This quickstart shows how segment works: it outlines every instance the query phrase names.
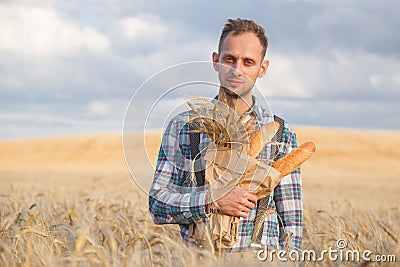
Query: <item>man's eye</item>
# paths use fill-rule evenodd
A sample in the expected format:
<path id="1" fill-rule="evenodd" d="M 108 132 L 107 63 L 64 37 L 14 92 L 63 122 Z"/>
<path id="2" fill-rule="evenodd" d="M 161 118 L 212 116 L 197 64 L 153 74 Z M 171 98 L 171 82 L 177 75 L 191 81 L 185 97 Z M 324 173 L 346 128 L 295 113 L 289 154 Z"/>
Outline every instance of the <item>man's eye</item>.
<path id="1" fill-rule="evenodd" d="M 233 62 L 233 58 L 229 57 L 228 57 L 224 59 L 226 60 L 224 61 L 229 62 Z"/>
<path id="2" fill-rule="evenodd" d="M 252 65 L 254 62 L 251 60 L 247 60 L 245 61 L 246 65 Z"/>

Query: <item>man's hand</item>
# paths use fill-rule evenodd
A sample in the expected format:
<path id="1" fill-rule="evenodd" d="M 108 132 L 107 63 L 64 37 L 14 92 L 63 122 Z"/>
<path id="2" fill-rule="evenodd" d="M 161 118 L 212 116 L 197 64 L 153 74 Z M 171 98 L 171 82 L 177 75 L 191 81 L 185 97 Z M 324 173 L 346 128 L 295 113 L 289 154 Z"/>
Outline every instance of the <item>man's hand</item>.
<path id="1" fill-rule="evenodd" d="M 257 198 L 256 194 L 245 189 L 235 186 L 232 190 L 222 196 L 218 198 L 218 196 L 222 194 L 225 189 L 213 191 L 213 195 L 217 198 L 215 200 L 220 209 L 223 214 L 228 215 L 246 218 L 248 217 L 250 211 L 254 208 L 256 204 Z"/>

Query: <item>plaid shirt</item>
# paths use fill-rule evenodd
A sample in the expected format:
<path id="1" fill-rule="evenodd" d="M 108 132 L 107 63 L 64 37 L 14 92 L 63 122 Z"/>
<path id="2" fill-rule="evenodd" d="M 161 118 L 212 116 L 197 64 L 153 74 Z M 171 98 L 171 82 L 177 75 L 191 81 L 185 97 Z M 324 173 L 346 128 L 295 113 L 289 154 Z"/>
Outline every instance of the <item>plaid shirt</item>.
<path id="1" fill-rule="evenodd" d="M 207 220 L 207 215 L 205 209 L 205 191 L 200 191 L 195 187 L 190 176 L 192 154 L 191 156 L 190 135 L 188 123 L 189 119 L 189 112 L 183 112 L 172 119 L 166 129 L 162 140 L 152 185 L 149 192 L 149 209 L 154 222 L 158 224 L 169 224 L 174 223 L 179 224 L 182 237 L 189 240 L 188 233 L 190 224 Z M 265 219 L 261 243 L 278 248 L 285 247 L 285 231 L 290 237 L 288 246 L 301 250 L 302 236 L 302 195 L 300 170 L 298 169 L 294 172 L 284 177 L 269 197 L 268 208 L 276 212 L 268 215 Z M 239 239 L 232 249 L 238 251 L 249 249 L 253 228 L 253 223 L 256 213 L 256 206 L 249 214 L 248 218 L 240 218 L 238 230 L 239 234 Z M 289 153 L 297 147 L 296 134 L 286 121 L 285 124 L 278 158 Z M 254 97 L 254 104 L 251 111 L 262 125 L 273 120 L 273 116 L 258 105 Z M 205 133 L 200 133 L 200 149 L 204 158 L 205 152 L 201 148 L 207 146 L 210 142 Z M 266 145 L 257 158 L 262 159 L 270 159 L 271 145 Z"/>

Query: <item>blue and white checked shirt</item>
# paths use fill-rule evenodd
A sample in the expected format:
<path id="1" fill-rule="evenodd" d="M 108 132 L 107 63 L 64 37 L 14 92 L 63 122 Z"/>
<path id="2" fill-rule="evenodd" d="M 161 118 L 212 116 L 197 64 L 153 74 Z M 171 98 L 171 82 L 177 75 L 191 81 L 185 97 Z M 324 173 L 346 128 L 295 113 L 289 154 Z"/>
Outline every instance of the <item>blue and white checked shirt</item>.
<path id="1" fill-rule="evenodd" d="M 169 224 L 174 223 L 179 224 L 182 237 L 189 240 L 188 233 L 190 224 L 207 220 L 205 208 L 205 197 L 206 191 L 198 191 L 190 178 L 191 162 L 191 151 L 189 125 L 189 112 L 183 112 L 172 119 L 166 129 L 162 140 L 152 185 L 149 192 L 149 209 L 154 222 L 158 224 Z M 291 236 L 289 246 L 294 248 L 301 249 L 302 237 L 302 222 L 303 218 L 302 195 L 300 169 L 284 177 L 269 197 L 268 208 L 276 212 L 268 215 L 265 219 L 261 244 L 281 248 L 285 246 L 284 230 Z M 248 218 L 240 218 L 238 230 L 239 234 L 239 241 L 234 245 L 233 251 L 249 250 L 253 228 L 253 221 L 255 217 L 257 206 L 249 214 Z M 287 154 L 297 147 L 296 134 L 287 122 L 285 121 L 279 157 Z M 254 104 L 251 110 L 261 124 L 267 123 L 273 120 L 273 116 L 257 104 L 257 100 L 254 97 Z M 271 145 L 266 145 L 257 158 L 266 159 L 270 158 Z M 209 140 L 205 134 L 201 132 L 200 137 L 202 147 L 209 145 Z M 205 153 L 201 152 L 204 158 Z"/>

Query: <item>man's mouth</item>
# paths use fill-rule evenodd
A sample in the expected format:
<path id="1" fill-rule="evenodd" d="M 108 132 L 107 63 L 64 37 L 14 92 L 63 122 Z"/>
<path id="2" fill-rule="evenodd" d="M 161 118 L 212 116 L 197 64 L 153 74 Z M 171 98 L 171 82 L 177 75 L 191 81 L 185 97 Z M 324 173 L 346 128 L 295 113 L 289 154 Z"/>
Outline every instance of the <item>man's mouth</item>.
<path id="1" fill-rule="evenodd" d="M 228 82 L 231 86 L 236 87 L 242 85 L 244 82 L 242 80 L 232 79 L 228 79 Z"/>

